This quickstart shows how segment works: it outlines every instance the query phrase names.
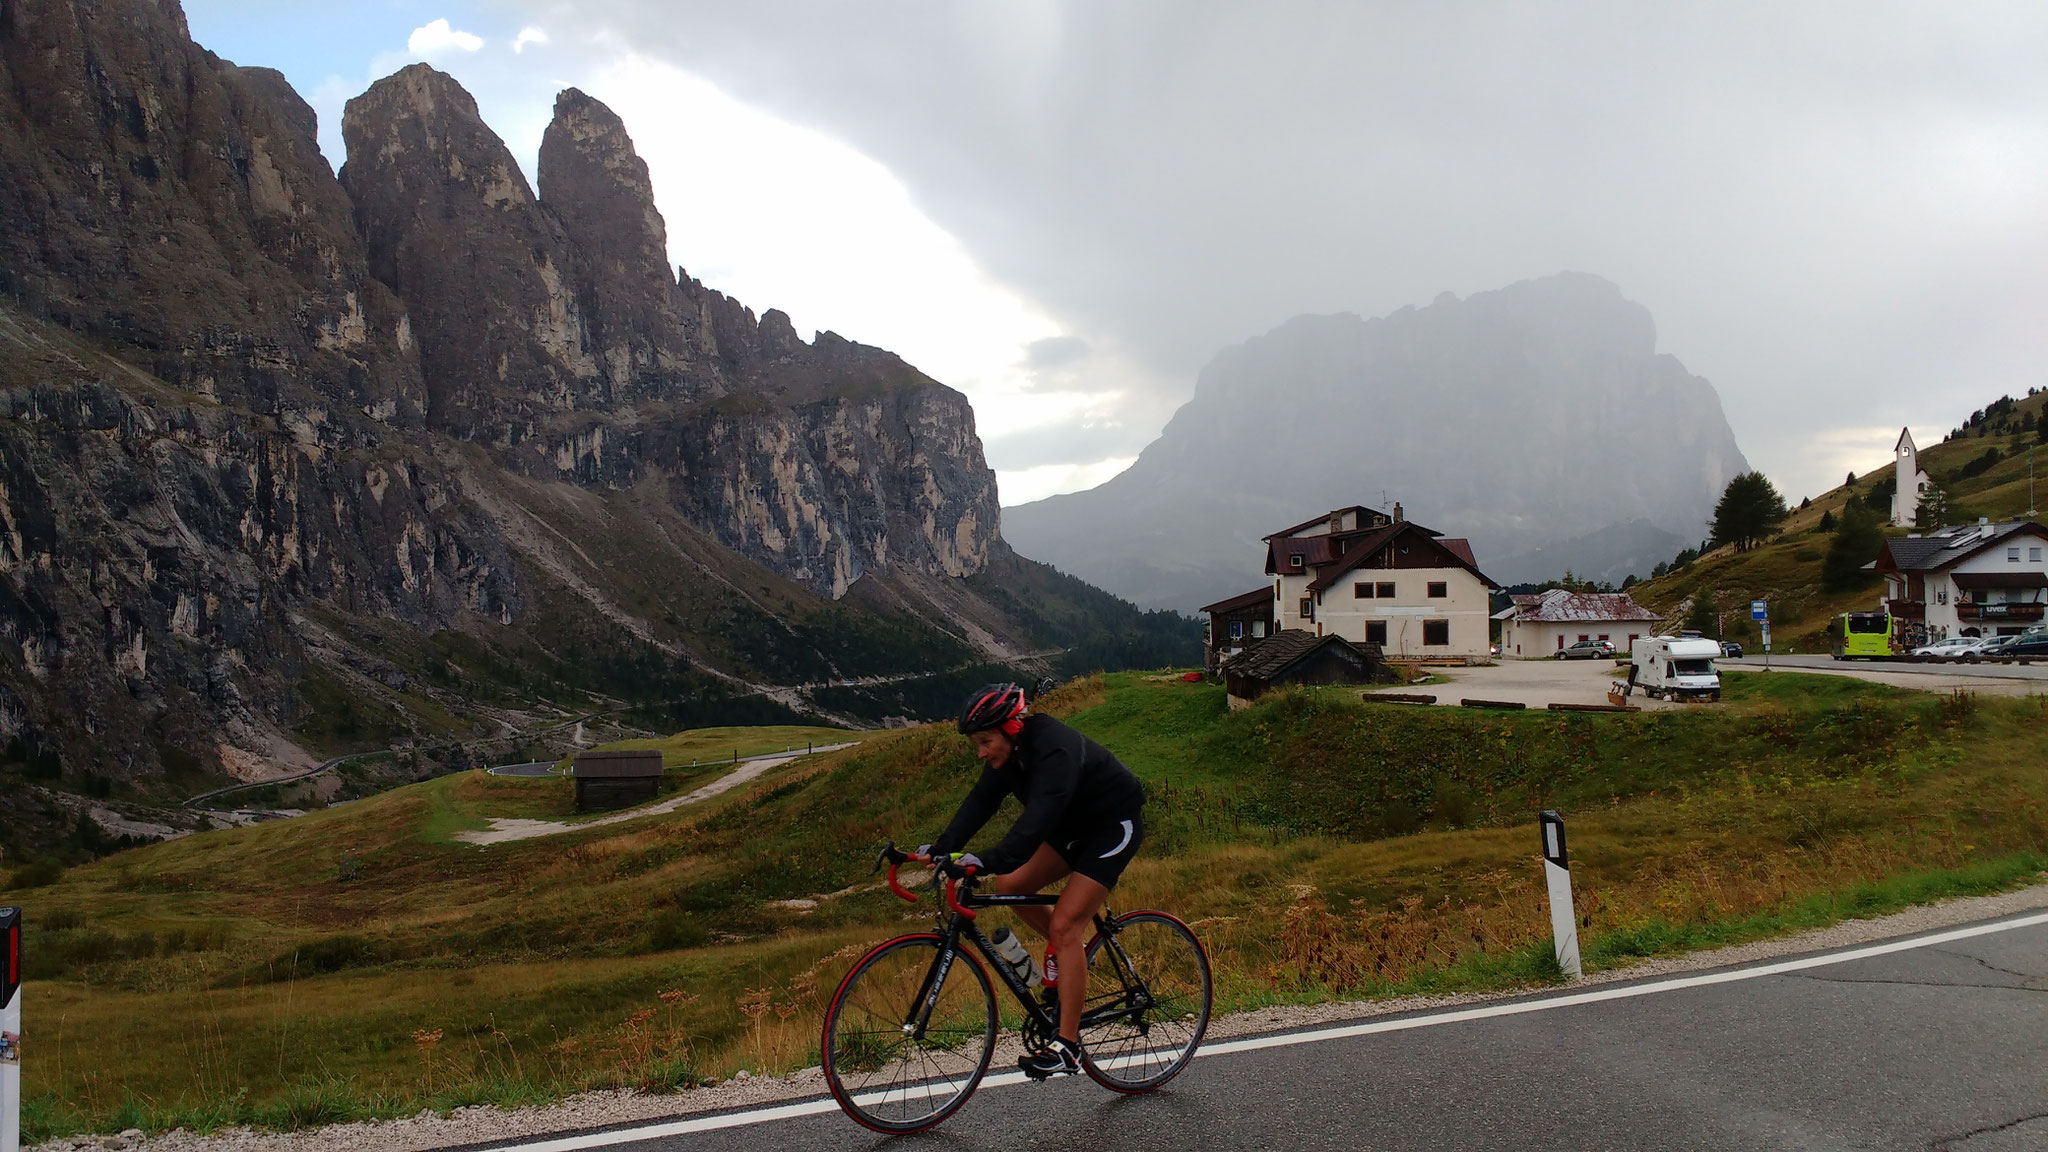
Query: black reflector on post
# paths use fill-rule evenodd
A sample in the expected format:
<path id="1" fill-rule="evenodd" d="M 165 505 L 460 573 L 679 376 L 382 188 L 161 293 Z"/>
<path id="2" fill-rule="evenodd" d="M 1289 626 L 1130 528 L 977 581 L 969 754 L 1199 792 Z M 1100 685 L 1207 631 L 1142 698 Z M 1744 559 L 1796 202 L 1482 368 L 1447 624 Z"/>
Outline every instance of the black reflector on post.
<path id="1" fill-rule="evenodd" d="M 0 1007 L 4 1007 L 12 1001 L 22 981 L 22 938 L 21 909 L 17 907 L 0 907 Z"/>
<path id="2" fill-rule="evenodd" d="M 1555 810 L 1544 810 L 1539 817 L 1543 842 L 1543 855 L 1545 860 L 1562 868 L 1569 868 L 1563 818 Z"/>

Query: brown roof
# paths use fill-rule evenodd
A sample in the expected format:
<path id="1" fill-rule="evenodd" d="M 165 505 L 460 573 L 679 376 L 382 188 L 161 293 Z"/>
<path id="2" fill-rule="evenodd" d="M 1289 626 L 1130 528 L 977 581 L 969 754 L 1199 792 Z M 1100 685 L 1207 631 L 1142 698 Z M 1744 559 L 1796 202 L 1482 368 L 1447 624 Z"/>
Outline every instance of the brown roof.
<path id="1" fill-rule="evenodd" d="M 1334 509 L 1262 538 L 1269 541 L 1282 537 L 1288 537 L 1303 529 L 1320 524 L 1327 524 L 1330 515 L 1348 512 L 1360 513 L 1359 521 L 1363 522 L 1367 514 L 1384 516 L 1386 514 L 1364 506 L 1350 506 L 1342 508 Z"/>
<path id="2" fill-rule="evenodd" d="M 657 750 L 605 750 L 578 753 L 573 760 L 571 775 L 580 778 L 633 778 L 656 777 L 662 775 L 662 754 Z"/>
<path id="3" fill-rule="evenodd" d="M 1656 621 L 1662 619 L 1659 614 L 1641 606 L 1625 593 L 1576 593 L 1561 589 L 1552 589 L 1541 594 L 1512 596 L 1515 620 L 1540 622 L 1609 621 Z"/>
<path id="4" fill-rule="evenodd" d="M 1270 602 L 1274 594 L 1271 587 L 1263 586 L 1257 589 L 1204 606 L 1198 610 L 1207 613 L 1222 613 L 1255 606 L 1263 601 Z"/>
<path id="5" fill-rule="evenodd" d="M 1366 659 L 1369 668 L 1372 660 L 1369 651 L 1335 634 L 1319 636 L 1302 629 L 1283 629 L 1248 646 L 1225 662 L 1224 669 L 1227 673 L 1263 681 L 1270 681 L 1283 674 L 1294 665 L 1325 645 L 1334 644 L 1342 645 Z"/>
<path id="6" fill-rule="evenodd" d="M 1463 560 L 1466 565 L 1476 569 L 1476 560 L 1469 540 L 1465 538 L 1459 538 L 1441 537 L 1437 542 Z"/>
<path id="7" fill-rule="evenodd" d="M 1454 566 L 1468 569 L 1489 588 L 1497 588 L 1497 584 L 1478 570 L 1467 545 L 1462 552 L 1449 547 L 1439 534 L 1410 522 L 1398 522 L 1374 531 L 1358 539 L 1332 564 L 1309 585 L 1310 592 L 1319 592 L 1331 587 L 1340 576 L 1353 570 L 1401 536 L 1411 533 L 1419 537 L 1424 545 L 1437 548 Z"/>

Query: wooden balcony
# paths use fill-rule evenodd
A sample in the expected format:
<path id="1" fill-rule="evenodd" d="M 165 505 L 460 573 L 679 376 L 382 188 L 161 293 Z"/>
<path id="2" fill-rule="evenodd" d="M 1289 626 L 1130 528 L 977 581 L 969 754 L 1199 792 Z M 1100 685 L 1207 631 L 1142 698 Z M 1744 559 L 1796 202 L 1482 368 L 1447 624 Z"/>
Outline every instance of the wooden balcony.
<path id="1" fill-rule="evenodd" d="M 1956 605 L 1958 619 L 1965 621 L 1997 621 L 2030 622 L 2041 621 L 2044 617 L 2044 603 L 2000 603 L 1980 604 L 1962 601 Z"/>
<path id="2" fill-rule="evenodd" d="M 1924 601 L 1918 601 L 1894 599 L 1887 602 L 1888 613 L 1895 619 L 1910 620 L 1924 620 L 1926 614 Z"/>

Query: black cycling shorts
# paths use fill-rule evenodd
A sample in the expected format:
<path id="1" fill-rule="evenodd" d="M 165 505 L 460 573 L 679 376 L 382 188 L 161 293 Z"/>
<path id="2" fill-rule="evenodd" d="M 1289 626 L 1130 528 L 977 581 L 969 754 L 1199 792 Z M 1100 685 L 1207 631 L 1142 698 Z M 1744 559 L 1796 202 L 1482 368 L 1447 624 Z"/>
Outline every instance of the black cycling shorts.
<path id="1" fill-rule="evenodd" d="M 1102 824 L 1076 838 L 1051 841 L 1052 846 L 1071 870 L 1113 889 L 1125 867 L 1135 855 L 1143 839 L 1142 819 L 1134 812 L 1131 817 Z"/>

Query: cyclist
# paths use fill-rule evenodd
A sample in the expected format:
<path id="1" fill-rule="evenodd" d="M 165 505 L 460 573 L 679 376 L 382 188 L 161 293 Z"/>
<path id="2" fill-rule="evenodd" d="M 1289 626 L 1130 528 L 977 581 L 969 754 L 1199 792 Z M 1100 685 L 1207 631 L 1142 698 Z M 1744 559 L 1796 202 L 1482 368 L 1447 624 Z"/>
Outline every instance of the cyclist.
<path id="1" fill-rule="evenodd" d="M 1019 1068 L 1036 1079 L 1079 1071 L 1078 1029 L 1086 992 L 1085 931 L 1143 840 L 1143 790 L 1136 777 L 1107 750 L 1052 717 L 1027 712 L 1024 690 L 1008 683 L 984 686 L 966 699 L 957 728 L 969 736 L 984 767 L 976 783 L 938 840 L 918 850 L 924 861 L 952 857 L 997 812 L 1005 796 L 1015 795 L 1024 811 L 1005 837 L 979 857 L 961 856 L 954 862 L 996 875 L 995 890 L 1005 894 L 1035 893 L 1065 876 L 1067 884 L 1054 907 L 1017 907 L 1017 914 L 1048 941 L 1044 984 L 1058 990 L 1059 1032 L 1047 1049 L 1020 1057 Z"/>

